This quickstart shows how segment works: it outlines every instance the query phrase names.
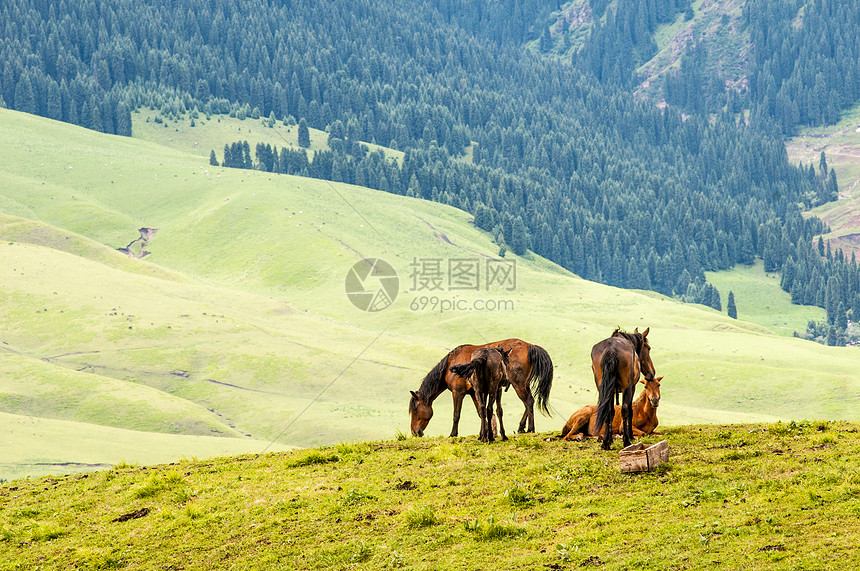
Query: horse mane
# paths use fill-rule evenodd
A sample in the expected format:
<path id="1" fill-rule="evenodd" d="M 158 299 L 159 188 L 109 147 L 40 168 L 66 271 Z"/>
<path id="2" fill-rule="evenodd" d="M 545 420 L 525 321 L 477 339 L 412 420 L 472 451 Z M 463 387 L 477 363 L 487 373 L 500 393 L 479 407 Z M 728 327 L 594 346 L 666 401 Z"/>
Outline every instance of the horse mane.
<path id="1" fill-rule="evenodd" d="M 625 331 L 618 326 L 612 333 L 611 337 L 621 337 L 631 342 L 637 355 L 642 352 L 644 336 L 640 333 L 630 333 Z"/>
<path id="2" fill-rule="evenodd" d="M 492 349 L 494 349 L 498 351 L 501 355 L 503 361 L 506 366 L 509 365 L 510 361 L 509 356 L 511 352 L 511 350 L 506 351 L 500 346 L 492 347 Z"/>
<path id="3" fill-rule="evenodd" d="M 440 361 L 423 379 L 417 393 L 426 398 L 436 393 L 445 383 L 445 378 L 447 371 L 447 365 L 449 358 L 459 347 L 453 350 L 444 356 Z M 416 402 L 414 398 L 410 402 L 410 412 L 414 412 L 416 408 Z"/>

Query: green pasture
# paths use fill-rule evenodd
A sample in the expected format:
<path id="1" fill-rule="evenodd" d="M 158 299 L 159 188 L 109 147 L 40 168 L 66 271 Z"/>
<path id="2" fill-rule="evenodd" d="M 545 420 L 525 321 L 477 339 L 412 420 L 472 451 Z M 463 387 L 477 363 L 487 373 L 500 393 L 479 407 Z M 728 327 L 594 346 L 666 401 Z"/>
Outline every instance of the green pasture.
<path id="1" fill-rule="evenodd" d="M 238 437 L 229 438 L 186 434 L 169 434 L 111 427 L 92 422 L 80 422 L 0 412 L 0 479 L 5 481 L 27 477 L 36 477 L 51 474 L 85 472 L 105 469 L 127 460 L 135 463 L 148 464 L 163 463 L 196 457 L 201 458 L 263 451 L 270 442 Z M 283 450 L 291 447 L 275 443 L 270 446 L 269 450 Z"/>
<path id="2" fill-rule="evenodd" d="M 758 260 L 751 266 L 737 266 L 730 271 L 706 272 L 707 281 L 714 285 L 720 291 L 723 311 L 727 310 L 728 294 L 733 291 L 739 320 L 755 323 L 784 336 L 793 336 L 794 332 L 801 333 L 805 332 L 809 320 L 822 321 L 826 319 L 825 309 L 813 306 L 803 306 L 791 304 L 790 294 L 782 290 L 779 284 L 780 276 L 776 273 L 765 273 L 762 261 Z"/>
<path id="3" fill-rule="evenodd" d="M 205 165 L 209 164 L 210 152 L 214 149 L 219 164 L 223 159 L 223 152 L 225 144 L 248 141 L 253 158 L 257 143 L 267 144 L 281 148 L 287 147 L 298 149 L 298 124 L 286 125 L 280 120 L 270 126 L 268 118 L 253 119 L 249 117 L 241 119 L 227 115 L 212 115 L 207 118 L 205 114 L 199 114 L 195 119 L 190 112 L 173 118 L 162 118 L 162 123 L 155 122 L 155 117 L 161 117 L 159 112 L 143 108 L 132 113 L 132 137 L 176 149 L 205 159 Z M 307 149 L 308 157 L 312 158 L 315 152 L 328 149 L 328 132 L 309 128 L 311 146 Z M 388 157 L 399 159 L 403 158 L 403 152 L 378 146 L 372 143 L 364 142 L 370 150 L 382 149 Z"/>
<path id="4" fill-rule="evenodd" d="M 455 291 L 446 280 L 448 260 L 478 263 L 485 279 L 487 259 L 495 258 L 499 247 L 460 210 L 434 203 L 321 180 L 213 167 L 176 141 L 169 147 L 143 140 L 110 136 L 7 110 L 0 110 L 0 150 L 7 159 L 0 172 L 0 275 L 0 412 L 126 428 L 175 434 L 222 434 L 299 447 L 384 438 L 408 431 L 408 391 L 417 389 L 424 375 L 455 345 L 519 337 L 546 347 L 555 363 L 551 418 L 537 417 L 538 431 L 557 431 L 573 410 L 596 399 L 588 356 L 592 345 L 617 327 L 649 327 L 657 373 L 664 375 L 661 423 L 756 422 L 804 418 L 857 419 L 852 395 L 860 394 L 856 348 L 830 348 L 785 336 L 778 322 L 766 323 L 737 288 L 740 320 L 648 292 L 627 291 L 585 281 L 541 258 L 508 254 L 504 261 L 516 262 L 516 284 Z M 352 265 L 363 258 L 382 258 L 394 267 L 401 282 L 392 306 L 380 312 L 359 311 L 346 297 L 344 280 Z M 158 229 L 143 259 L 132 259 L 116 251 L 138 237 L 142 227 Z M 447 435 L 450 430 L 451 398 L 441 395 L 428 435 Z M 422 288 L 420 267 L 435 260 L 443 270 L 439 290 Z M 503 399 L 509 424 L 515 427 L 523 409 L 511 391 Z M 467 402 L 459 433 L 476 433 L 477 420 Z M 136 418 L 124 412 L 142 391 L 151 396 Z M 122 406 L 99 400 L 107 387 Z M 78 402 L 103 403 L 79 411 Z M 142 461 L 126 453 L 112 460 Z"/>
<path id="5" fill-rule="evenodd" d="M 859 425 L 841 422 L 801 421 L 786 423 L 680 426 L 644 439 L 646 445 L 667 439 L 670 459 L 650 472 L 620 474 L 617 442 L 611 452 L 603 452 L 596 441 L 566 442 L 551 438 L 553 434 L 514 435 L 509 442 L 479 443 L 474 437 L 382 440 L 271 454 L 251 454 L 149 467 L 124 464 L 91 474 L 35 478 L 0 484 L 0 559 L 6 569 L 224 568 L 465 570 L 469 569 L 759 569 L 854 569 L 860 564 L 857 540 L 860 535 L 860 477 L 856 468 L 860 444 Z"/>

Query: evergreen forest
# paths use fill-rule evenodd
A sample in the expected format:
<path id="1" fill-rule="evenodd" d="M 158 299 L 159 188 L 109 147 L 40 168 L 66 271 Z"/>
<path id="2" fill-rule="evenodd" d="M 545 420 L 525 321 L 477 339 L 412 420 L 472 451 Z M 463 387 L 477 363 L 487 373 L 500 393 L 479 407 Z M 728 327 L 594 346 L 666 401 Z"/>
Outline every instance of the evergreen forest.
<path id="1" fill-rule="evenodd" d="M 213 163 L 336 180 L 453 205 L 474 214 L 475 224 L 493 234 L 500 246 L 521 255 L 530 249 L 585 278 L 620 287 L 647 289 L 720 308 L 720 296 L 703 274 L 763 259 L 767 271 L 780 271 L 782 286 L 796 302 L 827 308 L 827 323 L 811 324 L 816 338 L 843 345 L 848 321 L 860 319 L 860 275 L 856 260 L 815 241 L 824 229 L 820 220 L 801 216 L 804 209 L 837 199 L 836 179 L 824 156 L 816 166 L 790 165 L 782 138 L 801 126 L 833 123 L 860 95 L 860 7 L 851 0 L 745 0 L 742 16 L 754 44 L 746 64 L 747 86 L 739 91 L 703 77 L 697 58 L 706 58 L 707 46 L 690 44 L 677 71 L 665 79 L 666 107 L 635 95 L 638 67 L 655 54 L 655 34 L 662 25 L 692 16 L 691 0 L 578 0 L 593 20 L 589 33 L 568 59 L 547 51 L 558 29 L 547 24 L 569 2 L 529 0 L 177 0 L 167 3 L 144 0 L 5 0 L 0 7 L 0 105 L 109 133 L 131 135 L 131 112 L 147 106 L 170 118 L 191 112 L 267 120 L 271 127 L 293 123 L 329 132 L 329 149 L 310 155 L 302 148 L 258 146 L 252 158 L 248 143 L 229 141 L 210 155 Z M 367 147 L 366 142 L 404 152 L 399 162 Z"/>

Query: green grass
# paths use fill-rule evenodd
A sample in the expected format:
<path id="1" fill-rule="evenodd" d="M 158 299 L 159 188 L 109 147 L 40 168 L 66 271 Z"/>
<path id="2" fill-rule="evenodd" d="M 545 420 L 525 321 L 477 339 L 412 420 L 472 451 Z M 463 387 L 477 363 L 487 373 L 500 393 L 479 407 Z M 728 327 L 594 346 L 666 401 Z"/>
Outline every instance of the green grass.
<path id="1" fill-rule="evenodd" d="M 857 424 L 802 421 L 776 424 L 689 426 L 668 429 L 663 437 L 646 437 L 646 444 L 668 439 L 670 460 L 650 473 L 620 474 L 616 442 L 613 453 L 600 451 L 598 442 L 573 443 L 549 439 L 547 434 L 516 436 L 508 443 L 482 444 L 474 438 L 388 440 L 317 450 L 321 455 L 339 454 L 340 463 L 297 463 L 308 451 L 208 459 L 147 468 L 129 466 L 87 475 L 34 479 L 0 485 L 0 558 L 7 569 L 52 568 L 185 568 L 391 569 L 444 570 L 483 568 L 560 569 L 600 566 L 612 569 L 850 569 L 860 565 L 856 543 L 860 533 L 860 484 L 856 468 L 860 436 Z M 511 503 L 513 489 L 526 491 L 530 501 Z M 120 516 L 135 513 L 140 517 L 115 522 Z"/>
<path id="2" fill-rule="evenodd" d="M 190 113 L 174 119 L 166 119 L 161 123 L 157 123 L 153 120 L 161 114 L 145 108 L 132 113 L 133 137 L 176 149 L 205 160 L 205 164 L 209 165 L 210 151 L 214 150 L 218 161 L 222 162 L 224 145 L 240 141 L 248 141 L 253 156 L 257 143 L 268 144 L 279 148 L 290 147 L 298 149 L 298 125 L 285 125 L 279 120 L 270 127 L 266 118 L 255 119 L 247 118 L 243 120 L 225 115 L 212 115 L 208 120 L 203 113 L 193 120 L 195 126 L 191 126 L 192 118 Z M 311 146 L 307 150 L 310 159 L 315 152 L 329 149 L 327 132 L 309 128 Z M 369 143 L 365 143 L 370 150 L 382 149 L 387 156 L 399 160 L 404 156 L 403 152 L 385 148 Z"/>
<path id="3" fill-rule="evenodd" d="M 0 414 L 0 479 L 6 480 L 60 473 L 71 473 L 104 469 L 116 464 L 126 464 L 125 459 L 144 464 L 164 463 L 182 458 L 201 457 L 262 451 L 269 443 L 248 438 L 232 438 L 139 431 L 102 426 L 93 422 L 78 422 L 4 413 Z M 283 450 L 290 447 L 275 443 L 272 449 Z"/>
<path id="4" fill-rule="evenodd" d="M 625 291 L 585 281 L 532 254 L 517 258 L 517 285 L 514 291 L 440 292 L 445 300 L 512 302 L 511 311 L 444 311 L 415 308 L 428 292 L 414 291 L 411 276 L 415 259 L 483 258 L 499 251 L 488 235 L 471 225 L 471 215 L 447 206 L 343 184 L 250 171 L 215 168 L 179 148 L 101 134 L 7 110 L 0 110 L 0 151 L 8 159 L 0 170 L 0 265 L 11 270 L 0 275 L 0 412 L 106 427 L 136 428 L 134 434 L 238 435 L 258 443 L 310 446 L 393 437 L 408 430 L 408 394 L 448 350 L 461 343 L 518 337 L 540 344 L 550 352 L 556 368 L 551 403 L 559 416 L 537 418 L 538 431 L 557 430 L 572 411 L 596 399 L 588 358 L 590 347 L 619 325 L 629 328 L 650 326 L 654 361 L 664 380 L 661 424 L 790 420 L 806 417 L 856 419 L 856 408 L 845 396 L 859 393 L 855 349 L 826 347 L 776 335 L 764 327 L 647 292 Z M 346 273 L 362 256 L 380 257 L 391 263 L 401 277 L 400 292 L 392 307 L 374 314 L 356 310 L 343 292 Z M 85 438 L 56 462 L 149 462 L 144 444 L 87 460 Z M 114 251 L 137 237 L 140 227 L 158 228 L 143 260 L 132 260 Z M 448 435 L 453 408 L 447 393 L 437 400 L 427 435 Z M 503 397 L 508 424 L 515 427 L 523 409 L 511 392 Z M 476 434 L 479 422 L 466 404 L 459 433 Z M 39 450 L 46 437 L 23 434 L 15 446 Z M 183 453 L 202 456 L 211 449 L 188 447 Z M 16 466 L 3 474 L 23 474 Z"/>
<path id="5" fill-rule="evenodd" d="M 794 332 L 803 333 L 806 329 L 809 320 L 823 321 L 827 318 L 824 309 L 812 306 L 791 305 L 790 295 L 779 287 L 779 274 L 764 272 L 763 263 L 758 259 L 753 266 L 737 266 L 730 271 L 706 272 L 707 281 L 713 284 L 720 291 L 723 311 L 727 311 L 728 295 L 731 290 L 734 294 L 739 320 L 755 323 L 763 326 L 781 335 L 792 336 Z"/>

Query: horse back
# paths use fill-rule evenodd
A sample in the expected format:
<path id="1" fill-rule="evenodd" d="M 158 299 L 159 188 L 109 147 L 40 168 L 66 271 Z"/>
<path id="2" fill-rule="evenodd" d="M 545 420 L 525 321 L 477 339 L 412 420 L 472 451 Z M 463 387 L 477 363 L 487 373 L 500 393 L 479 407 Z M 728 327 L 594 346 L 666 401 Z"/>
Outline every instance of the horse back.
<path id="1" fill-rule="evenodd" d="M 513 384 L 520 383 L 525 383 L 531 370 L 528 359 L 528 349 L 531 344 L 516 338 L 511 338 L 479 345 L 465 344 L 457 347 L 450 352 L 448 366 L 463 364 L 471 361 L 476 350 L 484 348 L 499 347 L 506 351 L 510 350 L 509 361 L 507 366 L 509 379 Z M 449 372 L 449 376 L 456 376 Z M 451 386 L 451 380 L 447 383 Z"/>
<path id="2" fill-rule="evenodd" d="M 618 373 L 626 379 L 630 378 L 634 381 L 638 379 L 640 372 L 640 366 L 638 357 L 635 352 L 635 348 L 632 342 L 623 337 L 616 336 L 605 339 L 599 342 L 593 346 L 591 354 L 592 362 L 592 369 L 598 388 L 602 381 L 602 369 L 601 362 L 605 355 L 612 353 L 618 358 Z"/>

